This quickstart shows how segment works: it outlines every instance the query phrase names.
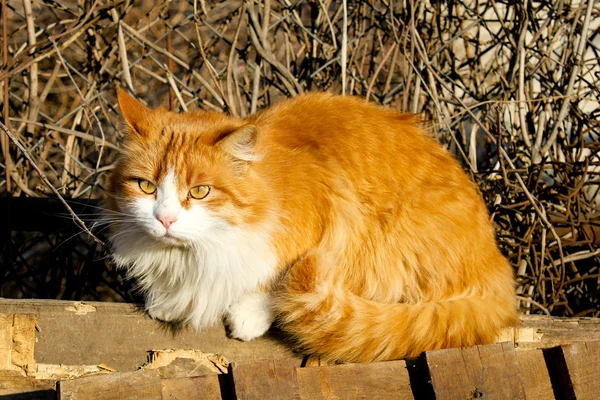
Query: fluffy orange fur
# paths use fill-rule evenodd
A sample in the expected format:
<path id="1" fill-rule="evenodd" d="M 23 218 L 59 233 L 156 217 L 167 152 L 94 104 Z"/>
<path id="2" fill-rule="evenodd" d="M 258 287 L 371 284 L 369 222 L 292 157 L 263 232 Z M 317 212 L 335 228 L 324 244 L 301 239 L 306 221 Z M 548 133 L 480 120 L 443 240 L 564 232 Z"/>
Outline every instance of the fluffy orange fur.
<path id="1" fill-rule="evenodd" d="M 126 136 L 126 152 L 111 179 L 111 192 L 121 196 L 139 196 L 138 189 L 128 176 L 149 176 L 159 180 L 169 166 L 174 167 L 183 186 L 202 181 L 220 188 L 217 195 L 207 197 L 204 205 L 233 225 L 259 230 L 269 226 L 277 267 L 270 280 L 256 289 L 271 294 L 277 322 L 303 352 L 345 362 L 387 360 L 414 357 L 427 350 L 487 343 L 493 341 L 500 329 L 516 322 L 517 317 L 512 269 L 496 246 L 494 232 L 485 204 L 476 188 L 455 159 L 424 131 L 416 117 L 365 102 L 361 99 L 320 93 L 303 94 L 243 119 L 202 111 L 177 114 L 160 109 L 149 110 L 121 91 L 119 106 L 131 127 L 146 134 Z M 250 149 L 253 157 L 233 162 L 228 155 Z M 182 198 L 182 207 L 188 207 L 189 199 Z"/>

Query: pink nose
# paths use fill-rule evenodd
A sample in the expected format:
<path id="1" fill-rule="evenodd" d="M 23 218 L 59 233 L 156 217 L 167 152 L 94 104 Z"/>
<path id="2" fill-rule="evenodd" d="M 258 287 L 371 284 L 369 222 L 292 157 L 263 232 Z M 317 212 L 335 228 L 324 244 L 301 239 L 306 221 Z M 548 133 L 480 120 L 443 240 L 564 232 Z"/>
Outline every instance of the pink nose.
<path id="1" fill-rule="evenodd" d="M 177 221 L 177 216 L 171 215 L 157 215 L 156 218 L 161 222 L 163 226 L 167 229 L 175 222 Z"/>

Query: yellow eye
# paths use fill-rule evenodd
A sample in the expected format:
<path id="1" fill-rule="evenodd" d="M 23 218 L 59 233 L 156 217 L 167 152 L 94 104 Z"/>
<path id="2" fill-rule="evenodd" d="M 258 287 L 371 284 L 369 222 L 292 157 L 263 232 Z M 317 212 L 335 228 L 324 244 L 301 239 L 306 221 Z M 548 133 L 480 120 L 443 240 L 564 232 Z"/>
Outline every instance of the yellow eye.
<path id="1" fill-rule="evenodd" d="M 154 194 L 156 191 L 156 185 L 146 180 L 138 179 L 138 184 L 140 188 L 144 193 L 149 194 Z"/>
<path id="2" fill-rule="evenodd" d="M 206 197 L 210 192 L 210 186 L 207 186 L 202 185 L 194 187 L 189 191 L 189 196 L 195 199 L 202 199 Z"/>

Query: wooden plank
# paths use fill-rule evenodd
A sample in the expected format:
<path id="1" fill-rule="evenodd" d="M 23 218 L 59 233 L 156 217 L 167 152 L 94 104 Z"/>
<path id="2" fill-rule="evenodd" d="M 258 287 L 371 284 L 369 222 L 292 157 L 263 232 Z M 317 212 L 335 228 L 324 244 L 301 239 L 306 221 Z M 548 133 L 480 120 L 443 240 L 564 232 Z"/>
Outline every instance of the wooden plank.
<path id="1" fill-rule="evenodd" d="M 269 334 L 246 343 L 227 338 L 223 324 L 198 332 L 190 327 L 174 334 L 160 323 L 149 318 L 135 305 L 122 303 L 81 302 L 50 300 L 22 300 L 0 299 L 0 313 L 33 313 L 40 328 L 35 347 L 35 361 L 45 364 L 92 365 L 105 364 L 121 372 L 133 371 L 146 362 L 146 352 L 155 349 L 198 349 L 206 353 L 223 354 L 228 361 L 235 362 L 274 359 L 293 359 L 299 367 L 303 359 L 296 354 L 275 334 Z"/>
<path id="2" fill-rule="evenodd" d="M 22 375 L 19 371 L 0 371 L 0 398 L 4 398 L 6 396 L 29 393 L 28 397 L 33 398 L 48 398 L 55 399 L 56 397 L 55 387 L 57 383 L 53 380 L 34 379 Z"/>
<path id="3" fill-rule="evenodd" d="M 162 399 L 193 400 L 199 399 L 208 400 L 221 400 L 222 398 L 218 375 L 188 378 L 163 379 L 160 381 L 161 387 Z"/>
<path id="4" fill-rule="evenodd" d="M 525 391 L 525 395 L 528 400 L 545 400 L 554 398 L 554 394 L 549 374 L 542 350 L 528 350 L 524 351 L 517 351 L 516 354 L 519 370 Z"/>
<path id="5" fill-rule="evenodd" d="M 59 400 L 65 400 L 162 400 L 162 390 L 160 376 L 158 370 L 147 370 L 149 371 L 128 372 L 84 377 L 72 380 L 67 380 L 59 382 Z"/>
<path id="6" fill-rule="evenodd" d="M 238 363 L 231 363 L 229 373 L 232 379 L 236 398 L 240 400 L 257 400 L 268 399 L 272 400 L 287 399 L 300 399 L 297 375 L 296 374 L 296 363 L 287 361 L 264 361 L 260 362 Z"/>
<path id="7" fill-rule="evenodd" d="M 574 318 L 552 317 L 533 315 L 520 315 L 521 322 L 518 326 L 504 330 L 499 337 L 499 341 L 510 341 L 514 343 L 514 347 L 521 349 L 527 349 L 550 348 L 566 344 L 600 340 L 600 318 Z"/>
<path id="8" fill-rule="evenodd" d="M 329 400 L 340 399 L 352 400 L 357 399 L 367 399 L 371 400 L 386 399 L 413 399 L 413 397 L 405 361 L 392 361 L 363 364 L 351 364 L 301 368 L 296 369 L 299 388 L 299 395 L 302 400 L 312 400 L 325 399 Z"/>
<path id="9" fill-rule="evenodd" d="M 199 349 L 207 353 L 221 353 L 231 362 L 276 359 L 295 359 L 300 366 L 301 358 L 282 343 L 279 336 L 273 334 L 247 342 L 228 339 L 221 324 L 198 333 L 191 329 L 186 329 L 173 336 L 169 330 L 159 323 L 150 319 L 134 305 L 119 303 L 78 302 L 50 300 L 22 300 L 0 299 L 0 313 L 33 313 L 40 328 L 37 337 L 34 356 L 37 362 L 45 364 L 94 365 L 105 364 L 120 371 L 134 371 L 146 361 L 146 351 L 153 349 L 180 348 Z M 520 326 L 511 333 L 517 348 L 530 349 L 556 346 L 561 344 L 600 339 L 600 318 L 551 318 L 539 316 L 522 316 Z M 0 353 L 3 345 L 2 332 L 0 329 Z"/>
<path id="10" fill-rule="evenodd" d="M 568 399 L 587 400 L 597 400 L 600 396 L 600 341 L 595 342 L 579 343 L 561 346 L 553 351 L 553 355 L 558 356 L 558 359 L 549 358 L 559 366 L 556 371 L 555 384 L 555 388 L 560 396 Z"/>
<path id="11" fill-rule="evenodd" d="M 502 343 L 458 349 L 439 350 L 426 352 L 425 357 L 430 372 L 432 384 L 436 399 L 466 399 L 482 397 L 489 399 L 525 399 L 525 392 L 519 371 L 519 367 L 514 350 L 511 343 Z"/>

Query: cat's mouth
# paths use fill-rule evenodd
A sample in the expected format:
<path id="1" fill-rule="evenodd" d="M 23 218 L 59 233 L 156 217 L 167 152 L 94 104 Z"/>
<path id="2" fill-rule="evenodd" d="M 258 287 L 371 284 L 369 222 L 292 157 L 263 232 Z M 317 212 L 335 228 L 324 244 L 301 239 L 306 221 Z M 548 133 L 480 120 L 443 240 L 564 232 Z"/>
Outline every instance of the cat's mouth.
<path id="1" fill-rule="evenodd" d="M 186 242 L 183 238 L 179 237 L 176 233 L 169 229 L 165 230 L 160 230 L 153 227 L 146 227 L 142 230 L 144 230 L 147 236 L 158 242 L 169 245 L 175 245 L 180 246 L 186 243 Z"/>
<path id="2" fill-rule="evenodd" d="M 181 236 L 169 229 L 162 233 L 155 235 L 156 239 L 157 239 L 164 244 L 172 246 L 178 246 L 176 247 L 186 246 L 190 246 L 190 241 L 186 238 Z"/>
<path id="3" fill-rule="evenodd" d="M 168 230 L 159 238 L 161 239 L 167 243 L 171 244 L 175 244 L 182 245 L 184 241 L 176 236 L 171 232 Z"/>

